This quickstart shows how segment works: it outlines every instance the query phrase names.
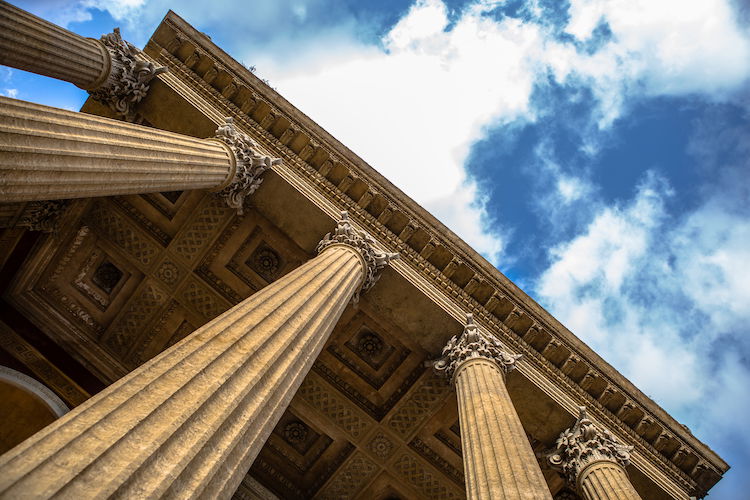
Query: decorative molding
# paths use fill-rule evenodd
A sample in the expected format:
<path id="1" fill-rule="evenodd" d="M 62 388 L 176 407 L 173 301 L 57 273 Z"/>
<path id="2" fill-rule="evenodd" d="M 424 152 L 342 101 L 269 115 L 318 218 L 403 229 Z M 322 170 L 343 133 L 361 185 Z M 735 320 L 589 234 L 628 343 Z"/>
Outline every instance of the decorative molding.
<path id="1" fill-rule="evenodd" d="M 408 483 L 414 487 L 427 498 L 438 500 L 450 500 L 464 497 L 456 493 L 453 488 L 449 488 L 430 470 L 408 453 L 403 453 L 393 465 L 394 470 L 398 472 Z"/>
<path id="2" fill-rule="evenodd" d="M 317 498 L 324 499 L 338 500 L 344 498 L 354 498 L 359 491 L 363 489 L 366 485 L 375 475 L 379 469 L 378 465 L 358 450 L 351 459 L 338 470 L 331 480 L 317 496 Z"/>
<path id="3" fill-rule="evenodd" d="M 357 440 L 368 431 L 372 425 L 371 421 L 361 415 L 344 396 L 338 397 L 338 392 L 329 390 L 315 378 L 308 374 L 297 393 L 300 397 L 355 440 Z"/>
<path id="4" fill-rule="evenodd" d="M 409 443 L 409 447 L 418 453 L 430 463 L 458 485 L 463 487 L 465 483 L 464 475 L 463 471 L 456 468 L 418 437 L 416 437 Z"/>
<path id="5" fill-rule="evenodd" d="M 408 438 L 435 410 L 438 405 L 450 392 L 450 388 L 445 381 L 431 373 L 426 373 L 422 380 L 408 395 L 387 420 L 387 426 L 404 439 Z"/>
<path id="6" fill-rule="evenodd" d="M 633 447 L 620 443 L 610 431 L 593 423 L 588 416 L 586 407 L 580 407 L 578 418 L 574 426 L 562 432 L 557 440 L 555 449 L 547 454 L 548 463 L 555 469 L 563 473 L 570 484 L 575 486 L 581 471 L 590 464 L 602 461 L 614 462 L 624 468 L 628 465 Z"/>
<path id="7" fill-rule="evenodd" d="M 70 408 L 50 389 L 35 379 L 8 367 L 0 365 L 0 379 L 10 384 L 21 388 L 33 394 L 43 401 L 46 406 L 59 418 L 69 412 Z"/>
<path id="8" fill-rule="evenodd" d="M 381 405 L 377 405 L 361 393 L 329 367 L 320 361 L 316 361 L 313 366 L 312 370 L 319 374 L 320 376 L 377 421 L 381 421 L 386 414 L 399 402 L 403 395 L 424 372 L 424 368 L 420 365 L 416 366 L 409 374 L 400 386 L 394 390 L 385 402 Z"/>
<path id="9" fill-rule="evenodd" d="M 234 176 L 229 185 L 223 188 L 218 194 L 225 199 L 228 206 L 237 210 L 238 214 L 242 215 L 245 198 L 255 192 L 263 180 L 262 175 L 273 166 L 281 163 L 281 159 L 262 155 L 256 152 L 258 145 L 250 137 L 236 129 L 233 118 L 227 117 L 224 124 L 218 127 L 214 138 L 225 144 L 233 153 L 236 166 Z"/>
<path id="10" fill-rule="evenodd" d="M 18 221 L 15 225 L 17 227 L 25 227 L 33 231 L 38 231 L 50 233 L 56 231 L 60 219 L 71 200 L 49 200 L 47 201 L 33 201 L 26 204 Z"/>
<path id="11" fill-rule="evenodd" d="M 324 175 L 325 165 L 332 165 L 332 160 L 325 160 L 326 156 L 332 157 L 337 147 L 315 132 L 310 133 L 307 126 L 299 124 L 295 118 L 273 105 L 265 96 L 269 91 L 247 75 L 229 72 L 253 93 L 253 108 L 242 109 L 225 99 L 178 59 L 164 49 L 157 56 L 195 90 L 200 97 L 211 100 L 221 114 L 232 114 L 245 128 L 253 130 L 265 147 L 281 151 L 286 165 L 336 206 L 347 209 L 365 223 L 373 235 L 390 247 L 398 249 L 405 261 L 442 292 L 447 299 L 465 310 L 469 310 L 515 350 L 524 354 L 528 360 L 527 366 L 540 376 L 548 376 L 567 398 L 590 405 L 598 420 L 605 422 L 621 434 L 630 437 L 638 446 L 638 452 L 644 461 L 650 461 L 655 465 L 654 472 L 663 473 L 687 492 L 696 489 L 696 480 L 706 472 L 720 477 L 721 471 L 712 458 L 683 436 L 680 441 L 699 458 L 699 465 L 687 473 L 681 470 L 667 457 L 661 453 L 582 389 L 577 382 L 560 371 L 560 367 L 548 360 L 503 323 L 501 318 L 490 310 L 495 308 L 491 302 L 478 300 L 468 294 L 460 286 L 445 278 L 441 271 L 414 249 L 403 242 L 377 219 L 378 211 L 370 213 L 337 189 Z M 460 248 L 448 247 L 438 235 L 442 230 L 408 207 L 397 205 L 407 218 L 417 221 L 421 229 L 431 237 L 428 246 L 441 247 L 466 262 L 471 262 L 470 270 L 481 269 L 478 273 L 485 278 L 484 283 L 495 290 L 490 296 L 508 299 L 518 310 L 524 299 L 494 274 L 488 272 L 477 259 Z M 270 108 L 270 115 L 283 117 L 299 130 L 304 130 L 320 149 L 310 158 L 304 158 L 279 142 L 276 137 L 264 128 L 263 117 L 253 114 L 260 105 Z M 351 166 L 370 191 L 378 196 L 378 206 L 395 204 L 388 198 L 390 191 L 366 171 L 362 171 L 347 158 L 342 165 L 346 168 Z M 543 312 L 528 311 L 521 307 L 525 315 L 556 336 L 560 327 L 550 322 Z M 171 19 L 166 19 L 165 24 L 178 36 L 195 45 L 200 43 Z M 641 402 L 642 396 L 633 396 L 617 382 L 606 376 L 600 377 L 620 393 Z M 568 338 L 559 337 L 563 346 L 579 359 L 588 359 Z M 644 406 L 642 411 L 666 428 L 672 428 L 666 422 Z M 585 361 L 587 370 L 602 374 L 594 364 Z M 155 46 L 160 50 L 162 46 L 152 40 Z M 213 56 L 203 55 L 213 61 Z M 655 475 L 654 480 L 661 482 Z M 664 483 L 667 488 L 673 487 Z"/>
<path id="12" fill-rule="evenodd" d="M 26 366 L 48 386 L 62 396 L 67 403 L 74 407 L 86 401 L 91 396 L 45 357 L 33 346 L 2 321 L 0 321 L 0 346 L 13 357 Z"/>
<path id="13" fill-rule="evenodd" d="M 380 276 L 380 271 L 391 261 L 399 258 L 399 253 L 382 252 L 376 248 L 376 241 L 367 232 L 354 228 L 351 222 L 347 211 L 342 211 L 335 230 L 326 234 L 316 248 L 317 254 L 333 245 L 347 245 L 357 250 L 366 264 L 365 275 L 361 288 L 355 295 L 353 301 L 357 303 L 360 293 L 366 292 L 376 283 Z"/>
<path id="14" fill-rule="evenodd" d="M 506 374 L 515 369 L 517 360 L 521 358 L 521 354 L 509 354 L 497 340 L 481 331 L 475 323 L 472 314 L 467 314 L 465 328 L 460 336 L 453 336 L 443 349 L 441 358 L 434 363 L 434 368 L 437 372 L 442 374 L 453 383 L 454 376 L 460 366 L 469 360 L 480 358 L 492 361 Z"/>
<path id="15" fill-rule="evenodd" d="M 131 122 L 135 120 L 135 105 L 140 102 L 149 90 L 149 82 L 159 74 L 167 71 L 167 67 L 156 67 L 152 62 L 141 59 L 137 57 L 140 51 L 122 38 L 118 27 L 113 32 L 100 37 L 100 41 L 106 49 L 110 56 L 110 66 L 109 75 L 103 85 L 95 89 L 89 90 L 89 94 L 96 100 L 108 105 L 115 112 Z"/>
<path id="16" fill-rule="evenodd" d="M 394 443 L 380 430 L 370 441 L 367 446 L 372 453 L 382 460 L 387 460 L 392 454 L 394 450 Z"/>

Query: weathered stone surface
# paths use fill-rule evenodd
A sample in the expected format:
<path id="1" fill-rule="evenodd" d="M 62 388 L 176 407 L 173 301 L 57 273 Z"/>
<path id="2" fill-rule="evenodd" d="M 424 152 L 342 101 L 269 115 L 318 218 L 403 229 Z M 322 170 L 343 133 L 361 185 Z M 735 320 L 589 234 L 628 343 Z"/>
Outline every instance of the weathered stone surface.
<path id="1" fill-rule="evenodd" d="M 639 496 L 629 481 L 624 467 L 628 465 L 632 447 L 620 443 L 611 432 L 597 425 L 589 418 L 585 407 L 580 407 L 579 416 L 574 426 L 562 432 L 556 443 L 556 448 L 547 455 L 550 465 L 564 473 L 571 486 L 576 487 L 586 500 L 612 500 L 616 499 L 639 500 Z"/>
<path id="2" fill-rule="evenodd" d="M 113 120 L 0 97 L 0 197 L 6 202 L 61 199 L 206 188 L 215 188 L 223 184 L 234 175 L 235 158 L 226 147 L 217 141 L 199 139 Z"/>
<path id="3" fill-rule="evenodd" d="M 479 499 L 550 499 L 551 495 L 506 388 L 504 379 L 505 373 L 512 370 L 518 357 L 504 351 L 499 343 L 480 330 L 469 315 L 465 331 L 458 337 L 453 337 L 443 351 L 443 357 L 435 365 L 436 370 L 445 373 L 456 384 L 467 496 L 470 500 Z"/>
<path id="4" fill-rule="evenodd" d="M 139 50 L 121 38 L 118 28 L 112 33 L 104 35 L 98 40 L 83 37 L 35 16 L 4 2 L 0 2 L 0 64 L 67 81 L 89 91 L 95 99 L 106 104 L 119 115 L 132 122 L 135 116 L 135 105 L 142 100 L 149 90 L 149 82 L 157 75 L 167 70 L 138 57 Z"/>
<path id="5" fill-rule="evenodd" d="M 228 498 L 233 494 L 315 360 L 351 297 L 361 288 L 367 269 L 361 249 L 343 243 L 322 248 L 320 255 L 270 285 L 213 320 L 0 458 L 0 496 L 64 496 L 145 498 L 155 496 Z"/>

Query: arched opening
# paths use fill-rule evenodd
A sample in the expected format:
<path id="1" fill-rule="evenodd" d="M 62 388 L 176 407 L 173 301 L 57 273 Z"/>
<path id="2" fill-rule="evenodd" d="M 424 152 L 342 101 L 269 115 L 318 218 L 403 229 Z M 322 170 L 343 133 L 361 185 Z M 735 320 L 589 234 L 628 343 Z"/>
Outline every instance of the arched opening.
<path id="1" fill-rule="evenodd" d="M 43 384 L 24 374 L 4 366 L 0 366 L 0 400 L 3 404 L 0 408 L 0 454 L 3 454 L 69 411 L 65 403 Z"/>

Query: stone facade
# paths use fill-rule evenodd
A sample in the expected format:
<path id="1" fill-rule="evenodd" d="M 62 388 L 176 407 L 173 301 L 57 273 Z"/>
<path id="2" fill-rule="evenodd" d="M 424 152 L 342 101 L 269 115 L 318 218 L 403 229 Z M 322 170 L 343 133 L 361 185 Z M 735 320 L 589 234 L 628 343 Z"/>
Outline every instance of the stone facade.
<path id="1" fill-rule="evenodd" d="M 246 498 L 677 498 L 703 495 L 728 469 L 724 462 L 507 279 L 389 182 L 171 11 L 141 52 L 115 36 L 88 41 L 3 3 L 0 17 L 5 63 L 94 89 L 82 115 L 6 99 L 0 102 L 0 123 L 19 129 L 0 138 L 0 190 L 4 197 L 0 210 L 3 301 L 2 359 L 48 386 L 74 410 L 0 458 L 0 495 L 211 496 Z M 71 45 L 64 71 L 45 69 L 18 34 L 32 28 Z M 125 107 L 104 102 L 95 89 L 109 79 L 136 92 Z M 52 153 L 41 157 L 42 143 L 19 153 L 13 139 L 33 125 Z M 134 61 L 135 80 L 112 67 L 111 41 Z"/>

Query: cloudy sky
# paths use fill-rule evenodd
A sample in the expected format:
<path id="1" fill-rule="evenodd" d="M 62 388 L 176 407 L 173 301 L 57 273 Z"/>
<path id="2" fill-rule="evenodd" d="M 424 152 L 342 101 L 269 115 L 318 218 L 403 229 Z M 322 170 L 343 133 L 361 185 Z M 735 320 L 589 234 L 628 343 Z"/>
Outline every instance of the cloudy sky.
<path id="1" fill-rule="evenodd" d="M 257 74 L 461 236 L 733 466 L 710 498 L 742 498 L 750 487 L 750 435 L 747 431 L 750 399 L 750 4 L 745 0 L 222 0 L 211 4 L 154 0 L 29 0 L 14 3 L 81 34 L 96 37 L 120 25 L 126 39 L 142 47 L 170 6 L 239 61 L 257 67 Z M 78 110 L 86 95 L 73 87 L 0 67 L 0 92 L 18 98 Z"/>

